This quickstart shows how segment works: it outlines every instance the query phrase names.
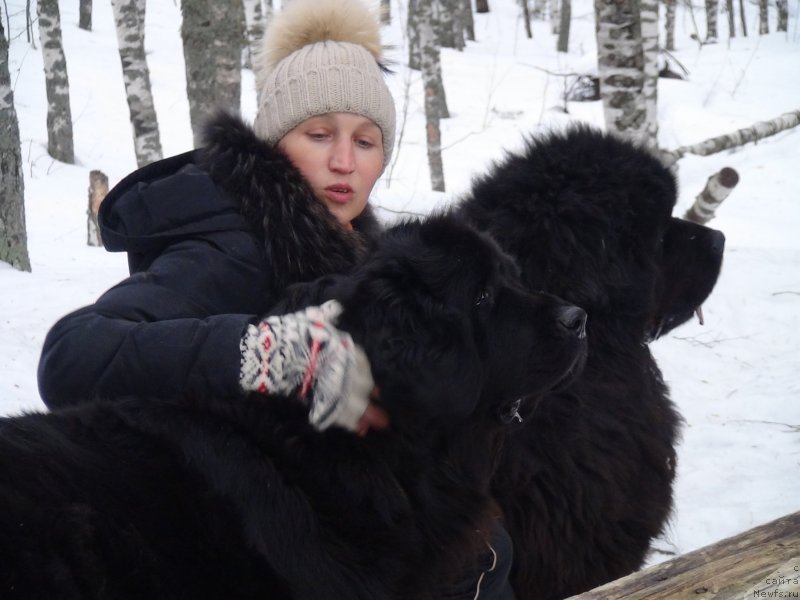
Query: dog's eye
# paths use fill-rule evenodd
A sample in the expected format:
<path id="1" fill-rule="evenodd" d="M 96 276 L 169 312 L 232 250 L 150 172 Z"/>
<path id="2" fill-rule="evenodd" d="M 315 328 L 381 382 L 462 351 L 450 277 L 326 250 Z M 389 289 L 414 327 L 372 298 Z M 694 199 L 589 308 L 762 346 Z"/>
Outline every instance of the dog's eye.
<path id="1" fill-rule="evenodd" d="M 476 296 L 475 301 L 475 306 L 480 306 L 488 304 L 491 299 L 491 291 L 487 288 L 485 288 Z"/>

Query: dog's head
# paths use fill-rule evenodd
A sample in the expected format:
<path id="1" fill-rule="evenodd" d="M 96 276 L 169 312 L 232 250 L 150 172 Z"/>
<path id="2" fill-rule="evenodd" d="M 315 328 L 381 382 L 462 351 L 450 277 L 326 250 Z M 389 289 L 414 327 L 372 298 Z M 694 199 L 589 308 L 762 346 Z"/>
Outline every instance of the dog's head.
<path id="1" fill-rule="evenodd" d="M 523 152 L 509 156 L 474 184 L 471 195 L 461 203 L 460 212 L 480 229 L 488 232 L 519 262 L 523 281 L 529 289 L 547 291 L 585 308 L 590 316 L 590 327 L 615 318 L 645 340 L 685 321 L 711 292 L 720 270 L 724 239 L 721 233 L 670 217 L 677 197 L 674 176 L 650 153 L 616 137 L 583 127 L 529 141 Z"/>
<path id="2" fill-rule="evenodd" d="M 725 242 L 724 234 L 716 230 L 678 218 L 671 218 L 661 243 L 661 247 L 656 292 L 656 303 L 647 332 L 650 339 L 655 339 L 684 323 L 696 313 L 702 324 L 703 318 L 701 307 L 715 286 L 721 267 Z"/>
<path id="3" fill-rule="evenodd" d="M 394 424 L 449 421 L 458 422 L 475 414 L 490 414 L 496 422 L 506 422 L 514 415 L 518 398 L 545 392 L 580 369 L 585 351 L 585 312 L 548 294 L 532 294 L 521 288 L 515 263 L 490 238 L 453 216 L 434 216 L 425 221 L 400 224 L 387 231 L 364 264 L 352 274 L 328 278 L 317 301 L 336 297 L 345 307 L 339 323 L 367 353 L 382 403 Z"/>

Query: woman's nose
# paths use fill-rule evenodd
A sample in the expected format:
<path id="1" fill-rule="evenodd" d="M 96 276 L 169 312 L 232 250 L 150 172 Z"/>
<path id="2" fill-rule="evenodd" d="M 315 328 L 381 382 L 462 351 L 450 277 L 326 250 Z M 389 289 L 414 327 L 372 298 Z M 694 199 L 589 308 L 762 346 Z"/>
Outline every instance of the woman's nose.
<path id="1" fill-rule="evenodd" d="M 338 140 L 333 147 L 333 151 L 330 161 L 330 168 L 334 171 L 344 173 L 352 173 L 355 169 L 355 159 L 352 144 L 347 140 Z"/>

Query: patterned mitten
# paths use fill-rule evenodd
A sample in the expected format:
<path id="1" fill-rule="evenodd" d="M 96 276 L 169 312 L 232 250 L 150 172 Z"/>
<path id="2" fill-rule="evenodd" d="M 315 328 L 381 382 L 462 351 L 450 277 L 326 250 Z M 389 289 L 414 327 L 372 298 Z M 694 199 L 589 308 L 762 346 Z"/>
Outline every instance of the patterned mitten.
<path id="1" fill-rule="evenodd" d="M 323 430 L 332 425 L 337 425 L 353 431 L 366 409 L 374 384 L 366 355 L 352 340 L 350 335 L 337 329 L 334 325 L 342 310 L 341 304 L 332 300 L 320 306 L 310 307 L 295 313 L 265 318 L 257 325 L 250 325 L 240 343 L 241 356 L 240 385 L 244 390 L 266 394 L 289 394 L 296 391 L 302 399 L 310 398 L 309 422 L 317 429 Z"/>

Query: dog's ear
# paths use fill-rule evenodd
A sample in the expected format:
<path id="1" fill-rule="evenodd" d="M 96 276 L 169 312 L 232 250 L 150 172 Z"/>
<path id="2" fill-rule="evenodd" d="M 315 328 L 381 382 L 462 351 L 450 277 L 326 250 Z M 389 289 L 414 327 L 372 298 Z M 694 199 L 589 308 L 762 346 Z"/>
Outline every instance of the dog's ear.
<path id="1" fill-rule="evenodd" d="M 379 281 L 371 279 L 352 296 L 340 323 L 366 351 L 376 383 L 380 391 L 380 400 L 394 422 L 405 417 L 417 422 L 423 419 L 462 419 L 474 411 L 480 395 L 483 377 L 482 366 L 471 320 L 462 311 L 446 305 L 415 285 L 395 279 Z"/>

